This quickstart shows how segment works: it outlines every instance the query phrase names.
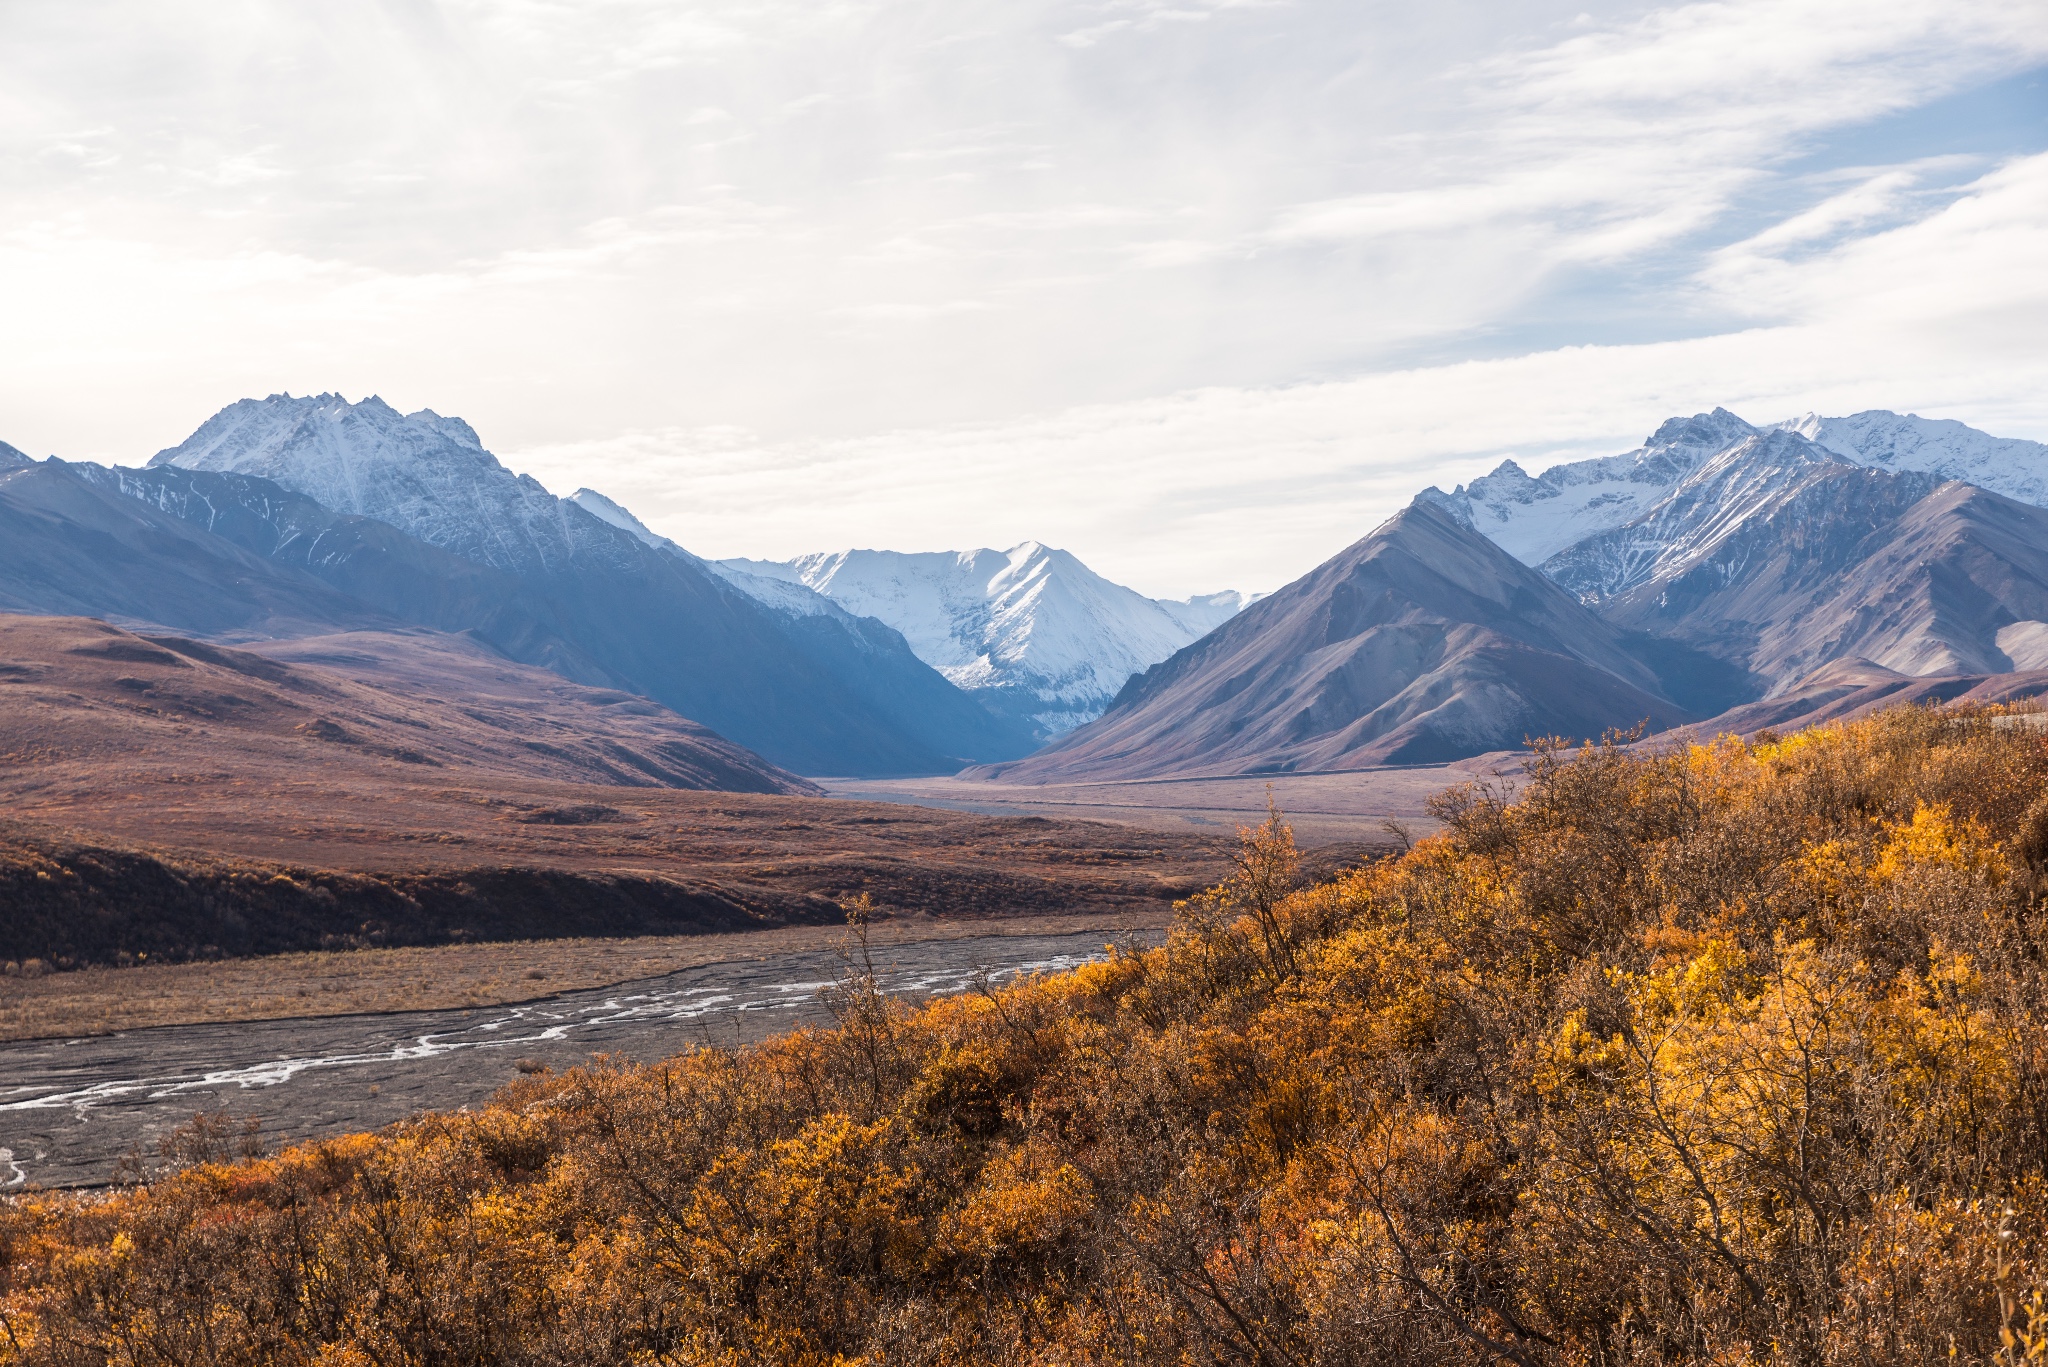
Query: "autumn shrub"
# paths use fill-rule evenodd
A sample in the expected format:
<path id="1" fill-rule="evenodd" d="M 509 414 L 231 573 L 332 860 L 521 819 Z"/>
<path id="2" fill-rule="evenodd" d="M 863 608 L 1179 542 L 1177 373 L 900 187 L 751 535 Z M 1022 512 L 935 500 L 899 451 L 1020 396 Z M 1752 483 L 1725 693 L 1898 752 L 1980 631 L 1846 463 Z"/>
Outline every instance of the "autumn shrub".
<path id="1" fill-rule="evenodd" d="M 2048 1361 L 2042 1254 L 2048 1209 L 2048 1043 L 2041 900 L 2048 878 L 2048 747 L 2025 714 L 1911 708 L 1757 744 L 1537 746 L 1518 779 L 1455 789 L 1434 802 L 1443 833 L 1331 882 L 1305 887 L 1281 818 L 1249 832 L 1234 876 L 1186 903 L 1166 946 L 912 1008 L 882 997 L 859 960 L 829 1001 L 840 1023 L 739 1050 L 701 1049 L 646 1067 L 615 1060 L 519 1080 L 487 1107 L 237 1162 L 206 1162 L 111 1195 L 22 1195 L 0 1212 L 0 1364 L 65 1365 L 1156 1363 L 1885 1364 Z"/>

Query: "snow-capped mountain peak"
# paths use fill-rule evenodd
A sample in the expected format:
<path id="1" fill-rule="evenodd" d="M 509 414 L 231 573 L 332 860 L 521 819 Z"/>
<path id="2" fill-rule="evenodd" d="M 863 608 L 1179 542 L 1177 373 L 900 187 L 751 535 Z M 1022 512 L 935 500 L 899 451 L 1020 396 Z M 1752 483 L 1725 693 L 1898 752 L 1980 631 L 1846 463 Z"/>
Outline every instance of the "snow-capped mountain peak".
<path id="1" fill-rule="evenodd" d="M 785 562 L 727 560 L 718 568 L 814 589 L 854 614 L 880 619 L 902 633 L 918 656 L 1001 713 L 1027 718 L 1042 735 L 1057 735 L 1099 715 L 1131 676 L 1169 656 L 1233 614 L 1245 599 L 1231 592 L 1176 603 L 1155 601 L 1099 576 L 1069 552 L 1029 540 L 1009 549 L 918 553 L 860 550 L 810 554 Z"/>
<path id="2" fill-rule="evenodd" d="M 1854 463 L 1788 429 L 1755 430 L 1705 460 L 1678 479 L 1669 492 L 1630 522 L 1584 539 L 1542 563 L 1543 571 L 1588 602 L 1619 596 L 1654 580 L 1669 580 L 1706 561 L 1752 520 L 1769 516 L 1801 488 L 1818 468 L 1850 466 Z"/>
<path id="3" fill-rule="evenodd" d="M 1536 565 L 1589 536 L 1622 525 L 1643 514 L 1703 461 L 1757 431 L 1731 412 L 1718 408 L 1709 413 L 1667 420 L 1639 449 L 1619 455 L 1556 465 L 1534 478 L 1513 460 L 1504 460 L 1494 471 L 1447 494 L 1432 486 L 1417 497 L 1441 506 L 1463 524 L 1480 532 L 1523 563 Z"/>
<path id="4" fill-rule="evenodd" d="M 219 411 L 182 444 L 156 453 L 150 464 L 264 477 L 334 510 L 366 516 L 395 525 L 424 541 L 496 568 L 520 574 L 549 573 L 581 558 L 622 564 L 617 532 L 567 500 L 557 499 L 529 475 L 515 475 L 485 449 L 469 423 L 425 409 L 403 415 L 375 395 L 353 404 L 337 393 L 298 397 L 283 393 L 238 402 Z"/>
<path id="5" fill-rule="evenodd" d="M 1533 477 L 1512 460 L 1448 494 L 1432 486 L 1417 497 L 1438 505 L 1527 564 L 1543 564 L 1590 539 L 1645 518 L 1706 463 L 1763 432 L 1788 434 L 1845 461 L 1898 473 L 1920 472 L 1974 484 L 2028 504 L 2048 507 L 2048 445 L 2026 440 L 1997 438 L 1958 422 L 1871 410 L 1836 419 L 1813 414 L 1761 428 L 1722 408 L 1668 420 L 1638 449 L 1623 454 L 1556 465 Z"/>

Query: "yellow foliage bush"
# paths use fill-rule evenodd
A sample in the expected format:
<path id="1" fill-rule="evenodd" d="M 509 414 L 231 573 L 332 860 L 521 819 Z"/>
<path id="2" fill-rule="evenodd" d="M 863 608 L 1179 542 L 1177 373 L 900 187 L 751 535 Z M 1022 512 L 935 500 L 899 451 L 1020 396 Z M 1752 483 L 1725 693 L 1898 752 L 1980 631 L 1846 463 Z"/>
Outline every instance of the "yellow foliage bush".
<path id="1" fill-rule="evenodd" d="M 2041 1249 L 2048 1204 L 2048 952 L 2042 931 L 2048 746 L 1988 710 L 1904 710 L 1755 745 L 1536 747 L 1518 784 L 1471 785 L 1436 800 L 1443 833 L 1321 886 L 1303 887 L 1280 817 L 1249 833 L 1234 876 L 1186 904 L 1166 947 L 912 1009 L 883 999 L 857 974 L 830 996 L 840 1027 L 640 1066 L 616 1060 L 518 1082 L 487 1107 L 239 1162 L 212 1162 L 112 1195 L 20 1195 L 0 1211 L 0 1363 L 8 1367 L 495 1364 L 1275 1364 L 2018 1363 L 2048 1356 Z"/>

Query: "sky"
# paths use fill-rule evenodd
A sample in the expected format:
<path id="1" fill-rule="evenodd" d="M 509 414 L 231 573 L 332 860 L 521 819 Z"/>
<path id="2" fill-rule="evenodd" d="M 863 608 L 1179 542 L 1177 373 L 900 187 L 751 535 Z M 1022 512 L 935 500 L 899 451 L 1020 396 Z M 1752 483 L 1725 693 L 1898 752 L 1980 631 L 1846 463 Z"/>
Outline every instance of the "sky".
<path id="1" fill-rule="evenodd" d="M 2048 439 L 2048 0 L 1735 0 L 1670 6 L 1511 0 L 364 0 L 344 7 L 261 0 L 9 0 L 0 7 L 0 437 L 34 454 L 137 464 L 239 397 L 331 391 L 466 417 L 504 461 L 562 493 L 594 486 L 700 555 L 776 558 L 853 546 L 929 551 L 1045 541 L 1152 595 L 1278 587 L 1361 536 L 1431 482 L 1448 488 L 1512 456 L 1527 467 L 1632 448 L 1667 416 L 1724 406 L 1754 421 L 1879 407 L 1959 419 L 2001 435 Z"/>

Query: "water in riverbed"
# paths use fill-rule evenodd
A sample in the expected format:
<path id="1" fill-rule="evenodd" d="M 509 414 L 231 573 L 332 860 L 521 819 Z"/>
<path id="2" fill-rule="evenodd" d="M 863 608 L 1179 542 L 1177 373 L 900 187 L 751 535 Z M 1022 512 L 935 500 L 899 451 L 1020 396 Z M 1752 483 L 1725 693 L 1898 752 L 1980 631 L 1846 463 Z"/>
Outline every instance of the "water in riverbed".
<path id="1" fill-rule="evenodd" d="M 515 1060 L 533 1060 L 559 1070 L 605 1052 L 649 1061 L 698 1044 L 748 1043 L 802 1024 L 828 1021 L 817 994 L 847 968 L 838 954 L 815 951 L 703 965 L 658 978 L 504 1007 L 165 1027 L 100 1037 L 0 1044 L 0 1187 L 91 1185 L 108 1181 L 119 1158 L 137 1146 L 150 1153 L 160 1135 L 201 1111 L 260 1118 L 269 1143 L 372 1129 L 417 1112 L 480 1103 L 516 1075 Z M 1056 936 L 996 936 L 887 945 L 876 952 L 879 985 L 893 995 L 924 996 L 963 991 L 980 970 L 994 979 L 1069 968 L 1104 954 L 1102 931 Z"/>

